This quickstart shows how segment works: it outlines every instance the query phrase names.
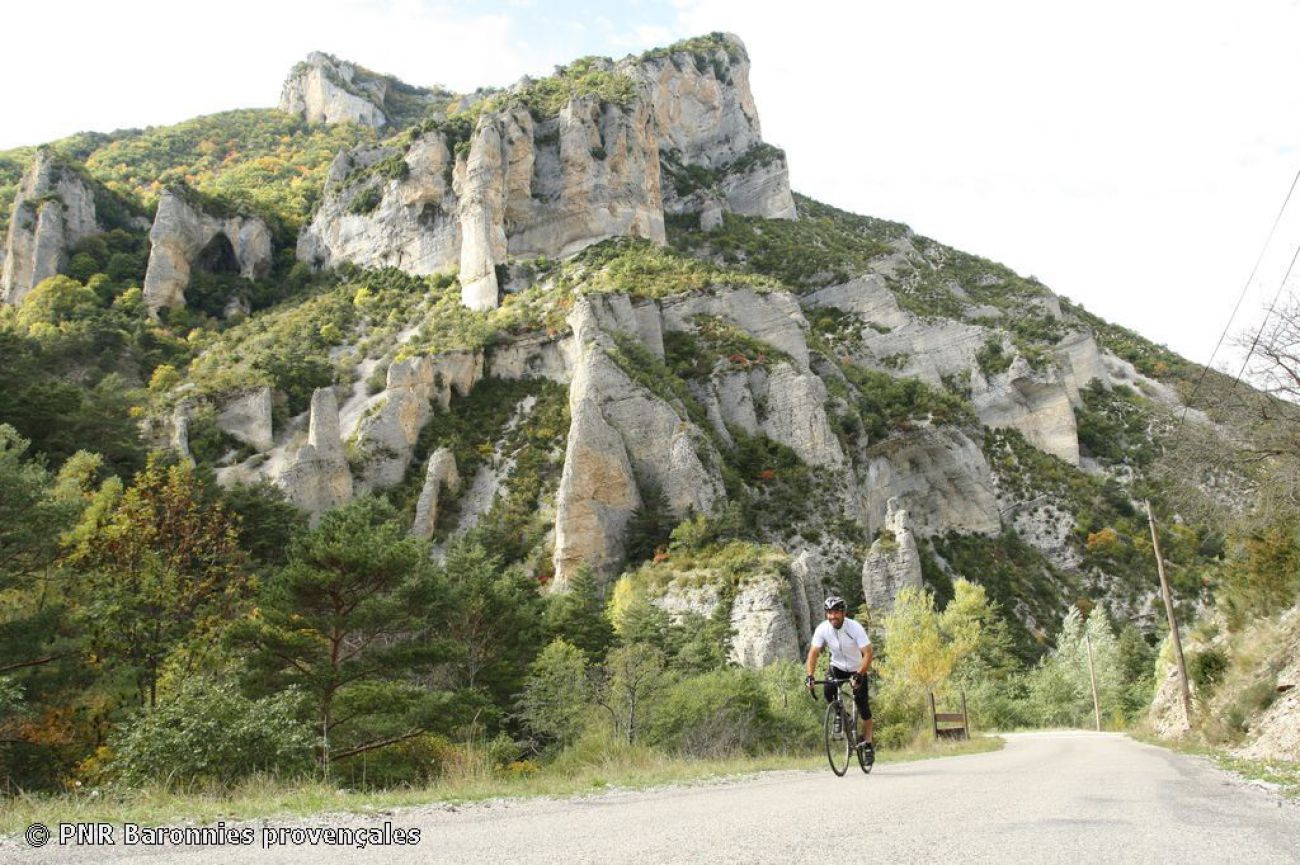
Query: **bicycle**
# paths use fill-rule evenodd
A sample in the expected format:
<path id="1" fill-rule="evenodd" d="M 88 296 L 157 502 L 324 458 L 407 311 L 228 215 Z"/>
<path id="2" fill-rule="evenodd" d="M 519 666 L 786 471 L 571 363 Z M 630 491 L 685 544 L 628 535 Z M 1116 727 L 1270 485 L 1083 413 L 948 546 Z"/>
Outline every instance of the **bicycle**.
<path id="1" fill-rule="evenodd" d="M 850 761 L 855 753 L 860 767 L 865 774 L 870 774 L 875 760 L 867 762 L 865 748 L 858 744 L 858 709 L 854 700 L 843 701 L 843 686 L 850 683 L 851 679 L 834 679 L 812 680 L 814 685 L 837 685 L 834 698 L 827 706 L 824 721 L 824 734 L 827 757 L 833 772 L 841 778 L 846 774 Z M 864 679 L 861 686 L 868 687 L 868 682 Z M 836 761 L 842 754 L 842 764 Z M 817 700 L 817 695 L 813 693 L 813 698 Z"/>

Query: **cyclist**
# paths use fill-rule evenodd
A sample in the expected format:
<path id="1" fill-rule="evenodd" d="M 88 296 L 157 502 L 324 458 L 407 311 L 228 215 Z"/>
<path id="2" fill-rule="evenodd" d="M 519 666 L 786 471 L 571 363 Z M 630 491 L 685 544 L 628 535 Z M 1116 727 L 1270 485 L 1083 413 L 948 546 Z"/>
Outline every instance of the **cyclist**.
<path id="1" fill-rule="evenodd" d="M 854 701 L 859 711 L 862 724 L 858 743 L 868 764 L 874 763 L 873 726 L 866 678 L 873 656 L 873 649 L 865 629 L 856 621 L 846 617 L 847 604 L 843 598 L 831 595 L 824 602 L 826 621 L 819 624 L 813 635 L 806 665 L 807 676 L 805 682 L 810 691 L 815 693 L 814 684 L 817 660 L 823 648 L 829 647 L 831 656 L 830 668 L 827 676 L 828 682 L 824 687 L 824 696 L 828 703 L 833 700 L 840 680 L 851 680 Z"/>

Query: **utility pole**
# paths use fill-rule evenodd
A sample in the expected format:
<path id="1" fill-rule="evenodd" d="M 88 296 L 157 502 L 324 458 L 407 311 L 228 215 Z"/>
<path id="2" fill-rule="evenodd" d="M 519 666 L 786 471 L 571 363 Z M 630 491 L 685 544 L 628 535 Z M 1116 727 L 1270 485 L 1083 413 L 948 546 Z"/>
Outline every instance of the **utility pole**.
<path id="1" fill-rule="evenodd" d="M 1179 675 L 1186 722 L 1190 729 L 1192 713 L 1190 690 L 1184 657 L 1171 594 L 1163 563 L 1156 524 L 1150 502 L 1146 500 L 1146 507 L 1160 581 L 1169 624 L 1170 632 L 1175 652 L 1175 657 Z"/>
<path id="2" fill-rule="evenodd" d="M 1101 718 L 1097 684 L 1093 659 L 1093 653 L 1089 629 L 1086 620 L 1084 627 L 1088 666 L 1090 678 L 1092 696 L 1094 707 L 1096 731 L 1101 732 Z"/>

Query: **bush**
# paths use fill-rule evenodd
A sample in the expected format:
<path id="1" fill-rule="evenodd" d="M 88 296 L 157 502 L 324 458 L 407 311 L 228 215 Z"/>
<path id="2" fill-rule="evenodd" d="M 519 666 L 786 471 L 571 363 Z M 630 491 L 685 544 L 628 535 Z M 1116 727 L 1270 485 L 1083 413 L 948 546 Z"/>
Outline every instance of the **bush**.
<path id="1" fill-rule="evenodd" d="M 1208 648 L 1192 656 L 1188 664 L 1188 675 L 1201 693 L 1208 694 L 1222 679 L 1228 667 L 1228 657 L 1223 651 L 1213 648 Z"/>
<path id="2" fill-rule="evenodd" d="M 582 650 L 560 639 L 556 639 L 547 646 L 533 663 L 519 702 L 519 716 L 535 733 L 563 747 L 576 741 L 584 731 L 590 712 L 585 654 Z"/>
<path id="3" fill-rule="evenodd" d="M 129 785 L 159 783 L 167 785 L 209 781 L 228 783 L 262 772 L 289 775 L 306 772 L 312 767 L 313 733 L 299 718 L 301 696 L 293 689 L 258 700 L 245 699 L 230 682 L 191 680 L 182 685 L 178 693 L 151 710 L 142 710 L 109 742 L 115 756 L 108 770 L 116 780 Z"/>
<path id="4" fill-rule="evenodd" d="M 1231 627 L 1236 628 L 1253 618 L 1270 615 L 1293 604 L 1300 593 L 1300 539 L 1294 527 L 1282 519 L 1237 540 L 1229 560 L 1223 568 L 1217 600 Z"/>
<path id="5" fill-rule="evenodd" d="M 742 752 L 752 754 L 773 747 L 778 741 L 779 725 L 771 710 L 762 682 L 754 671 L 737 668 L 726 668 L 681 680 L 672 686 L 658 703 L 646 740 L 652 744 L 695 757 L 717 757 Z"/>

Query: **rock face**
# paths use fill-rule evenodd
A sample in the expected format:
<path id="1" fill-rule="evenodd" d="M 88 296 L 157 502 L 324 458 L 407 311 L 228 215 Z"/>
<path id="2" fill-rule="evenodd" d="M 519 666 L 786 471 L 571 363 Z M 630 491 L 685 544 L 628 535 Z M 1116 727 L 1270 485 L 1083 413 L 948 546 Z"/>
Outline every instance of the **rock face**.
<path id="1" fill-rule="evenodd" d="M 962 432 L 954 429 L 921 429 L 882 443 L 869 450 L 865 474 L 861 487 L 865 492 L 864 510 L 868 533 L 886 527 L 890 501 L 895 500 L 925 534 L 950 530 L 972 533 L 993 533 L 1000 529 L 999 509 L 992 487 L 992 472 L 978 446 Z"/>
<path id="2" fill-rule="evenodd" d="M 862 586 L 865 600 L 873 612 L 885 612 L 892 608 L 894 600 L 900 591 L 905 587 L 920 588 L 922 584 L 922 573 L 919 553 L 908 514 L 896 497 L 887 502 L 887 512 L 880 536 L 873 543 L 862 567 Z"/>
<path id="3" fill-rule="evenodd" d="M 269 451 L 274 445 L 272 426 L 272 395 L 270 387 L 263 387 L 227 400 L 218 414 L 216 421 L 220 429 L 259 451 Z"/>
<path id="4" fill-rule="evenodd" d="M 320 52 L 313 52 L 292 70 L 283 85 L 279 103 L 280 110 L 303 117 L 309 123 L 328 123 L 351 122 L 378 128 L 388 123 L 382 107 L 387 93 L 388 83 L 382 78 L 359 74 L 356 65 Z"/>
<path id="5" fill-rule="evenodd" d="M 624 101 L 607 101 L 593 94 L 573 96 L 554 116 L 538 116 L 517 107 L 482 112 L 467 143 L 436 129 L 416 137 L 408 147 L 362 148 L 340 156 L 332 168 L 321 209 L 299 238 L 297 257 L 318 267 L 348 261 L 364 266 L 394 266 L 418 275 L 459 267 L 463 303 L 472 309 L 492 309 L 500 300 L 498 269 L 514 258 L 569 255 L 608 237 L 629 236 L 665 243 L 665 196 L 672 196 L 672 212 L 726 209 L 750 215 L 795 218 L 783 153 L 762 143 L 748 80 L 748 60 L 738 40 L 730 37 L 717 43 L 703 67 L 686 51 L 646 60 L 596 61 L 602 73 L 627 80 L 632 95 Z M 698 168 L 714 180 L 707 190 L 680 191 L 682 170 Z M 676 178 L 666 177 L 661 168 L 660 152 L 671 152 Z"/>
<path id="6" fill-rule="evenodd" d="M 665 197 L 672 212 L 710 212 L 709 200 L 720 197 L 728 209 L 736 213 L 774 218 L 796 218 L 796 209 L 790 191 L 784 153 L 763 143 L 757 110 L 749 83 L 749 59 L 742 41 L 731 33 L 705 49 L 671 51 L 635 61 L 623 61 L 619 66 L 640 83 L 643 97 L 652 107 L 659 134 L 659 147 L 679 166 L 695 166 L 709 170 L 719 178 L 713 189 L 690 191 L 678 183 L 665 183 Z"/>
<path id="7" fill-rule="evenodd" d="M 183 307 L 185 303 L 184 291 L 189 282 L 192 269 L 198 267 L 216 273 L 237 273 L 248 280 L 262 276 L 270 271 L 272 251 L 271 232 L 261 219 L 247 216 L 215 217 L 203 212 L 175 190 L 167 190 L 161 195 L 150 235 L 151 250 L 143 288 L 145 302 L 153 313 L 163 307 Z"/>
<path id="8" fill-rule="evenodd" d="M 798 659 L 801 644 L 796 623 L 791 613 L 791 585 L 780 573 L 760 573 L 745 581 L 740 588 L 731 606 L 730 617 L 734 632 L 730 655 L 731 660 L 743 666 L 755 668 L 766 666 L 778 660 Z"/>
<path id="9" fill-rule="evenodd" d="M 424 356 L 393 363 L 388 368 L 386 386 L 364 412 L 349 438 L 353 443 L 354 459 L 362 466 L 357 490 L 364 492 L 389 488 L 401 482 L 410 466 L 419 433 L 436 409 L 447 411 L 453 392 L 465 397 L 482 377 L 483 357 L 480 352 L 455 351 L 432 356 Z"/>
<path id="10" fill-rule="evenodd" d="M 48 149 L 41 147 L 19 185 L 15 198 L 0 274 L 0 300 L 17 306 L 33 287 L 66 268 L 69 249 L 85 237 L 99 233 L 93 193 L 75 171 L 63 163 Z"/>
<path id="11" fill-rule="evenodd" d="M 309 431 L 306 443 L 293 454 L 284 470 L 275 480 L 284 490 L 289 499 L 302 509 L 311 514 L 314 522 L 325 512 L 349 502 L 353 495 L 352 479 L 340 437 L 337 401 L 332 388 L 320 388 L 314 392 L 311 403 Z"/>
<path id="12" fill-rule="evenodd" d="M 606 577 L 623 561 L 625 527 L 633 512 L 642 504 L 642 489 L 662 491 L 672 512 L 680 518 L 690 511 L 709 514 L 723 493 L 717 456 L 700 430 L 690 422 L 685 411 L 635 383 L 610 355 L 616 343 L 601 323 L 617 332 L 619 321 L 639 322 L 626 298 L 614 299 L 583 297 L 570 315 L 570 325 L 580 348 L 570 387 L 571 420 L 565 462 L 558 492 L 554 558 L 557 584 L 562 586 L 584 561 Z"/>
<path id="13" fill-rule="evenodd" d="M 437 523 L 439 499 L 443 488 L 454 494 L 460 490 L 460 479 L 454 456 L 451 451 L 445 448 L 440 448 L 430 457 L 423 488 L 417 503 L 416 515 L 410 533 L 417 537 L 428 539 L 432 537 Z"/>
<path id="14" fill-rule="evenodd" d="M 1035 370 L 1018 354 L 1007 372 L 986 378 L 976 366 L 971 372 L 972 401 L 982 423 L 993 428 L 1012 427 L 1019 430 L 1031 444 L 1075 466 L 1079 464 L 1078 432 L 1069 389 L 1057 369 Z"/>
<path id="15" fill-rule="evenodd" d="M 767 547 L 748 564 L 733 591 L 721 590 L 727 579 L 707 565 L 678 573 L 667 579 L 644 584 L 632 576 L 634 591 L 644 592 L 651 602 L 679 621 L 688 615 L 709 618 L 720 614 L 719 605 L 726 603 L 725 613 L 732 627 L 728 656 L 732 662 L 755 669 L 779 661 L 796 660 L 802 656 L 816 622 L 809 624 L 808 595 L 814 596 L 819 620 L 821 615 L 822 588 L 815 578 L 809 583 L 809 556 L 802 556 L 794 564 L 783 553 Z"/>

